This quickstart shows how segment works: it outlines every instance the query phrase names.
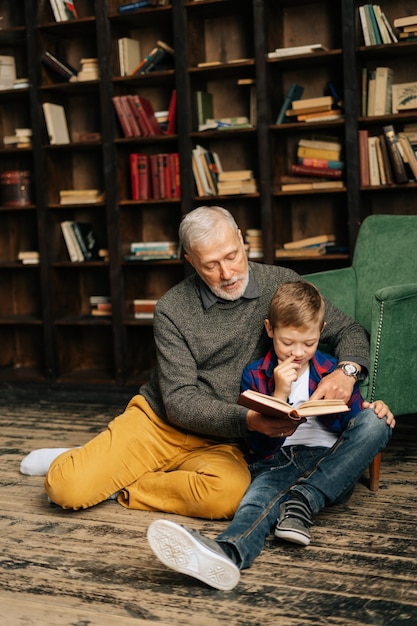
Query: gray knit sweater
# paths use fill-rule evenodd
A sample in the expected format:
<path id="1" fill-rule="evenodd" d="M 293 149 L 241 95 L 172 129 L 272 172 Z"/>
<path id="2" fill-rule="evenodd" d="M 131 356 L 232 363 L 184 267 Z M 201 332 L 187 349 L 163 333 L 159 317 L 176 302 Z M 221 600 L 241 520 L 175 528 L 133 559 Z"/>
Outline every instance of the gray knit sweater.
<path id="1" fill-rule="evenodd" d="M 263 323 L 267 316 L 271 298 L 279 283 L 300 279 L 299 275 L 286 268 L 250 262 L 250 271 L 260 290 L 260 297 L 253 299 L 242 298 L 234 302 L 218 303 L 205 310 L 202 304 L 196 275 L 190 276 L 171 289 L 158 301 L 155 312 L 154 331 L 157 350 L 158 368 L 140 391 L 158 415 L 180 429 L 213 438 L 232 441 L 242 438 L 246 433 L 245 422 L 246 410 L 235 403 L 240 391 L 241 374 L 245 366 L 265 354 L 270 345 Z M 368 368 L 369 348 L 367 336 L 363 328 L 326 301 L 326 325 L 321 340 L 331 346 L 339 360 L 352 360 Z"/>

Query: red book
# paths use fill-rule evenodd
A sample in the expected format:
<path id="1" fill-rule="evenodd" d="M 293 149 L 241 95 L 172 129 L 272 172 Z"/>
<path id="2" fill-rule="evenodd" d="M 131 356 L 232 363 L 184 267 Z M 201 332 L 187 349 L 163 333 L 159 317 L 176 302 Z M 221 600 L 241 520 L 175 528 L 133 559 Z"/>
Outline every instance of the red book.
<path id="1" fill-rule="evenodd" d="M 139 176 L 137 164 L 137 159 L 138 155 L 136 153 L 129 154 L 130 166 L 131 192 L 132 200 L 140 200 L 139 189 Z"/>
<path id="2" fill-rule="evenodd" d="M 368 130 L 364 129 L 360 129 L 358 133 L 359 149 L 360 171 L 360 182 L 361 186 L 370 186 L 369 166 L 368 143 Z"/>
<path id="3" fill-rule="evenodd" d="M 124 137 L 133 137 L 133 132 L 126 114 L 125 112 L 125 108 L 123 105 L 122 100 L 120 96 L 113 96 L 112 99 L 115 110 L 123 133 Z"/>
<path id="4" fill-rule="evenodd" d="M 142 106 L 142 110 L 144 115 L 148 122 L 149 134 L 152 135 L 161 135 L 162 133 L 161 128 L 155 116 L 155 112 L 151 102 L 148 98 L 135 94 L 133 97 L 136 105 L 137 102 Z"/>
<path id="5" fill-rule="evenodd" d="M 150 166 L 150 174 L 151 182 L 152 198 L 156 199 L 160 199 L 159 175 L 158 160 L 158 155 L 157 154 L 149 156 Z"/>
<path id="6" fill-rule="evenodd" d="M 127 95 L 126 98 L 128 104 L 135 118 L 141 134 L 143 136 L 149 136 L 150 134 L 149 125 L 145 115 L 142 109 L 140 102 L 136 99 L 137 97 L 133 95 Z"/>
<path id="7" fill-rule="evenodd" d="M 297 175 L 314 176 L 327 178 L 338 179 L 342 179 L 342 170 L 340 169 L 320 168 L 303 166 L 303 165 L 292 164 L 290 167 L 290 173 Z"/>
<path id="8" fill-rule="evenodd" d="M 176 133 L 176 104 L 177 102 L 176 91 L 177 90 L 173 89 L 170 100 L 168 110 L 168 120 L 166 134 L 170 135 Z"/>
<path id="9" fill-rule="evenodd" d="M 127 96 L 120 96 L 120 102 L 124 112 L 127 122 L 130 127 L 133 136 L 140 136 L 141 134 L 140 128 L 135 117 L 131 108 L 128 101 Z"/>
<path id="10" fill-rule="evenodd" d="M 159 153 L 157 156 L 158 175 L 159 191 L 159 198 L 163 199 L 168 197 L 166 187 L 166 154 Z"/>
<path id="11" fill-rule="evenodd" d="M 150 185 L 149 162 L 149 157 L 145 154 L 137 154 L 136 157 L 137 168 L 139 181 L 139 200 L 147 200 L 151 198 L 150 191 Z"/>
<path id="12" fill-rule="evenodd" d="M 170 171 L 171 191 L 171 198 L 179 198 L 181 193 L 180 184 L 179 158 L 179 153 L 176 152 L 168 154 L 168 166 Z"/>

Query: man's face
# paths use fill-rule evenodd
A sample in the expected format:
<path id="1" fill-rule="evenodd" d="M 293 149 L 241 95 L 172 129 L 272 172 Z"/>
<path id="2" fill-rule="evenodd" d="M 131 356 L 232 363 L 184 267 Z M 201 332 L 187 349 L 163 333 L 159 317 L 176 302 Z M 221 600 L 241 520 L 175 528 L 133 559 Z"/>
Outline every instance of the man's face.
<path id="1" fill-rule="evenodd" d="M 210 240 L 194 247 L 190 254 L 186 254 L 185 257 L 202 279 L 216 296 L 231 301 L 239 299 L 244 293 L 249 280 L 248 269 L 248 263 L 241 231 L 236 232 L 228 225 L 222 225 Z"/>

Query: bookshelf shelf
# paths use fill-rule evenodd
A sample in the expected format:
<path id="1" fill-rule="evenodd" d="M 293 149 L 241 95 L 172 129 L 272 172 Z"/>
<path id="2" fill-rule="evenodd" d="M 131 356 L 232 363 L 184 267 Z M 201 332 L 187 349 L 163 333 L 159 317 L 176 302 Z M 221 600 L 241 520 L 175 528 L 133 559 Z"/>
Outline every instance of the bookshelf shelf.
<path id="1" fill-rule="evenodd" d="M 5 3 L 0 37 L 0 54 L 15 56 L 17 78 L 27 78 L 30 86 L 0 90 L 0 140 L 18 128 L 32 128 L 32 145 L 20 148 L 0 142 L 0 173 L 9 170 L 30 170 L 32 177 L 30 205 L 14 207 L 3 206 L 0 192 L 0 384 L 44 384 L 61 386 L 138 387 L 156 363 L 151 320 L 134 319 L 132 305 L 135 298 L 157 299 L 190 271 L 183 259 L 126 261 L 132 241 L 176 241 L 181 216 L 200 204 L 222 204 L 234 214 L 243 233 L 252 228 L 263 231 L 263 253 L 254 261 L 284 264 L 302 273 L 342 267 L 350 264 L 350 254 L 275 258 L 275 251 L 284 241 L 335 231 L 337 243 L 352 251 L 361 221 L 370 213 L 416 213 L 416 181 L 370 186 L 361 184 L 358 130 L 380 135 L 383 126 L 392 124 L 397 131 L 417 121 L 416 111 L 371 117 L 362 115 L 361 68 L 392 66 L 396 82 L 417 81 L 414 41 L 364 47 L 358 12 L 361 1 L 339 0 L 173 0 L 169 5 L 119 13 L 120 0 L 76 0 L 79 19 L 55 22 L 49 1 L 40 3 L 23 0 L 19 3 Z M 343 186 L 339 188 L 283 191 L 281 187 L 296 162 L 298 141 L 309 138 L 332 138 L 342 145 Z M 131 153 L 147 155 L 179 153 L 180 196 L 132 200 Z M 125 137 L 114 108 L 112 96 L 139 95 L 148 99 L 155 111 L 167 111 L 174 88 L 177 95 L 176 128 L 169 134 Z M 251 170 L 256 180 L 256 193 L 228 195 L 198 195 L 192 168 L 192 150 L 198 145 L 218 155 L 224 170 Z M 343 102 L 343 117 L 332 121 L 274 123 L 292 82 L 304 86 L 303 99 L 325 96 L 330 80 Z M 122 76 L 118 45 L 121 38 L 138 38 L 143 59 L 161 40 L 175 49 L 171 62 L 148 73 Z M 61 230 L 63 220 L 91 223 L 99 247 L 107 251 L 106 259 L 71 262 Z M 70 82 L 50 72 L 41 62 L 41 53 L 46 50 L 80 71 L 81 59 L 98 58 L 99 79 Z M 252 127 L 198 131 L 197 91 L 212 93 L 213 118 L 248 117 Z M 71 143 L 50 145 L 41 104 L 47 102 L 63 105 Z M 98 203 L 61 205 L 59 191 L 67 189 L 98 189 L 106 194 Z M 381 0 L 381 8 L 389 19 L 417 12 L 417 0 Z M 320 42 L 325 51 L 272 58 L 267 55 L 276 49 L 306 45 Z M 91 315 L 90 297 L 107 296 L 112 302 L 112 317 Z M 17 260 L 20 250 L 38 250 L 40 263 L 24 265 Z"/>

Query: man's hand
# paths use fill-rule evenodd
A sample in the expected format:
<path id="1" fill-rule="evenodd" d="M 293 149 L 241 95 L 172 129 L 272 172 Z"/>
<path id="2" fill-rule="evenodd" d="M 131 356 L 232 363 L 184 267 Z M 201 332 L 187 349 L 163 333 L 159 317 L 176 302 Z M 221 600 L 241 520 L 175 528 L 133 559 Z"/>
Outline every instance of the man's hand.
<path id="1" fill-rule="evenodd" d="M 294 433 L 299 424 L 295 422 L 295 425 L 288 423 L 288 420 L 274 417 L 274 418 L 266 416 L 253 410 L 249 410 L 246 419 L 247 427 L 249 431 L 255 431 L 266 435 L 270 437 L 286 437 Z"/>
<path id="2" fill-rule="evenodd" d="M 363 403 L 363 408 L 369 408 L 373 409 L 376 414 L 380 419 L 385 418 L 387 425 L 394 429 L 396 422 L 394 416 L 388 406 L 382 400 L 377 400 L 372 403 L 365 401 Z"/>
<path id="3" fill-rule="evenodd" d="M 350 400 L 356 380 L 353 376 L 348 376 L 340 369 L 335 369 L 334 371 L 322 378 L 316 389 L 310 397 L 311 400 L 328 399 L 340 399 L 346 403 Z"/>

